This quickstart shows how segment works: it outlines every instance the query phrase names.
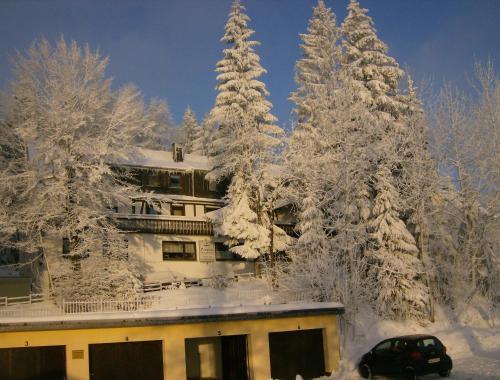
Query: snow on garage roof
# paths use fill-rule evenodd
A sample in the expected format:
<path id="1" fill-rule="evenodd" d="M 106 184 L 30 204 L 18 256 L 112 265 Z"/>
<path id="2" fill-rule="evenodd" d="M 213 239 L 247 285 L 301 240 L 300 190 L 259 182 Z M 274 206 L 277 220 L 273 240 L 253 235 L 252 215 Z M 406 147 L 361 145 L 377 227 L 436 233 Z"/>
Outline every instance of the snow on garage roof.
<path id="1" fill-rule="evenodd" d="M 41 329 L 48 330 L 68 329 L 96 327 L 137 326 L 165 324 L 194 323 L 224 321 L 254 320 L 261 319 L 319 315 L 339 315 L 345 312 L 343 304 L 332 302 L 325 302 L 302 301 L 284 304 L 252 305 L 228 305 L 213 307 L 206 307 L 169 310 L 127 311 L 56 315 L 52 316 L 5 318 L 0 318 L 0 332 L 13 331 L 25 331 Z"/>
<path id="2" fill-rule="evenodd" d="M 145 167 L 159 169 L 204 170 L 208 171 L 213 169 L 208 157 L 195 154 L 184 154 L 184 160 L 179 162 L 174 161 L 172 151 L 166 151 L 154 150 L 136 147 L 127 154 L 114 160 L 113 164 L 140 167 Z"/>

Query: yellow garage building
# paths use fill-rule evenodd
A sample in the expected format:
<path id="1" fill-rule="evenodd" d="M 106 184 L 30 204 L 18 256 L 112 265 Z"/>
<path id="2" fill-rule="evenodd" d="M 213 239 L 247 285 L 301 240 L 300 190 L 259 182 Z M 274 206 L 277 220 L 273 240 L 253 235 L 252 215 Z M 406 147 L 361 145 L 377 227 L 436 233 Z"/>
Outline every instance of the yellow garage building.
<path id="1" fill-rule="evenodd" d="M 108 313 L 90 313 L 14 318 L 0 318 L 0 379 L 11 380 L 44 379 L 89 380 L 172 380 L 195 379 L 242 380 L 295 379 L 296 373 L 308 380 L 337 370 L 339 359 L 339 344 L 337 316 L 344 312 L 343 306 L 337 303 L 297 302 L 288 304 L 221 307 L 176 310 L 128 311 Z"/>

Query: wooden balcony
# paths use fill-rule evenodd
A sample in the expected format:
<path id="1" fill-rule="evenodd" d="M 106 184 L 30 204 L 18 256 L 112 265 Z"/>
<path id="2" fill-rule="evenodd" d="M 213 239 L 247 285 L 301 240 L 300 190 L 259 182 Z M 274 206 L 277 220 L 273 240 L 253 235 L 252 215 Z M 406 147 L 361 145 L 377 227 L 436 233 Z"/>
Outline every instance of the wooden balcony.
<path id="1" fill-rule="evenodd" d="M 158 217 L 146 215 L 128 215 L 126 216 L 116 216 L 115 219 L 119 228 L 125 231 L 134 232 L 168 234 L 191 235 L 213 235 L 213 226 L 210 222 L 203 220 L 191 218 Z"/>
<path id="2" fill-rule="evenodd" d="M 118 227 L 124 231 L 133 232 L 168 234 L 213 236 L 214 233 L 213 224 L 201 218 L 179 217 L 172 216 L 158 215 L 120 214 L 115 214 L 115 219 Z M 277 223 L 276 225 L 285 231 L 289 236 L 298 237 L 294 224 L 281 224 Z"/>

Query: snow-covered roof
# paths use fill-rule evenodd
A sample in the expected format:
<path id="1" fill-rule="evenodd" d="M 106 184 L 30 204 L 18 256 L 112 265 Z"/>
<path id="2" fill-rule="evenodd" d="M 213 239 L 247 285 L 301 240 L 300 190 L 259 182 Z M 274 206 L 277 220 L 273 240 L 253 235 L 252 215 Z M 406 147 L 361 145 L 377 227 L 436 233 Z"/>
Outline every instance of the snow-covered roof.
<path id="1" fill-rule="evenodd" d="M 159 169 L 199 170 L 209 171 L 213 168 L 208 157 L 195 154 L 184 154 L 184 160 L 179 162 L 174 161 L 172 151 L 168 151 L 154 150 L 136 147 L 124 156 L 120 157 L 112 162 L 112 164 Z"/>
<path id="2" fill-rule="evenodd" d="M 332 314 L 344 314 L 344 307 L 341 303 L 327 302 L 296 302 L 285 304 L 234 306 L 225 306 L 206 308 L 196 308 L 173 310 L 128 311 L 105 313 L 70 314 L 44 317 L 0 318 L 0 331 L 20 331 L 38 329 L 67 329 L 89 327 L 134 326 L 187 323 L 239 320 L 250 320 L 283 317 Z"/>

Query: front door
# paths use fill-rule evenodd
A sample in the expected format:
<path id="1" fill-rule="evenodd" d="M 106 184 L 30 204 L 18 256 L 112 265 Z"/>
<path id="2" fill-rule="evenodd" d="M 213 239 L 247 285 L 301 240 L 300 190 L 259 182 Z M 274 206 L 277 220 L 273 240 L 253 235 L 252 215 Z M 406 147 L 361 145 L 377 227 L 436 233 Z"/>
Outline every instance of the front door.
<path id="1" fill-rule="evenodd" d="M 221 337 L 222 364 L 223 380 L 248 380 L 247 340 L 245 335 L 237 335 L 233 336 L 227 336 Z"/>

